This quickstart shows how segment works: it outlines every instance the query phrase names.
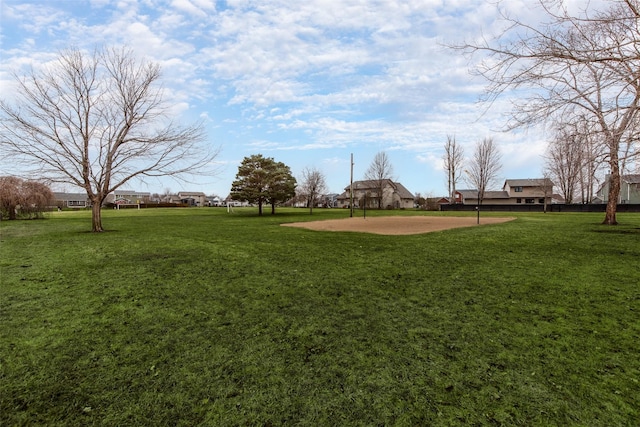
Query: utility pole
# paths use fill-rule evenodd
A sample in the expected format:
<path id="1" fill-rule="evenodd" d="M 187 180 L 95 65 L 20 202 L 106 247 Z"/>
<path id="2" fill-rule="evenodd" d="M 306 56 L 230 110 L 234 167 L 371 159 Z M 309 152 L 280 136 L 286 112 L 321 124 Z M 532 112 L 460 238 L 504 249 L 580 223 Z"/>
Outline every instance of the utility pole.
<path id="1" fill-rule="evenodd" d="M 351 166 L 350 183 L 350 217 L 353 217 L 353 168 L 354 164 L 353 159 L 353 153 L 351 153 L 351 163 L 350 168 Z"/>

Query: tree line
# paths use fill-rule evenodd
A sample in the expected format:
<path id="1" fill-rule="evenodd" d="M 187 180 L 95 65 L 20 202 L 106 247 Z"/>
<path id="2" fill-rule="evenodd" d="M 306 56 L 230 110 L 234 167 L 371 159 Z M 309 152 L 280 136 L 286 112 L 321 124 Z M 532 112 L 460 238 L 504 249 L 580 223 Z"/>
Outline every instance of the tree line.
<path id="1" fill-rule="evenodd" d="M 100 208 L 107 195 L 135 179 L 200 173 L 213 174 L 208 168 L 219 152 L 207 143 L 202 124 L 180 125 L 172 121 L 159 84 L 161 70 L 157 63 L 137 59 L 127 48 L 106 48 L 87 53 L 74 48 L 61 52 L 56 60 L 23 76 L 14 75 L 17 86 L 15 102 L 0 101 L 0 147 L 6 159 L 14 159 L 26 176 L 40 176 L 48 182 L 67 184 L 84 189 L 92 205 L 92 231 L 103 232 Z M 558 130 L 553 146 L 561 147 L 550 154 L 549 170 L 558 175 L 581 176 L 586 184 L 591 178 L 594 164 L 603 161 L 611 175 L 604 224 L 615 225 L 622 173 L 630 162 L 639 160 L 640 136 L 640 0 L 609 0 L 598 11 L 589 3 L 577 13 L 571 12 L 562 0 L 539 0 L 539 6 L 546 15 L 546 22 L 535 27 L 505 14 L 506 30 L 494 40 L 481 39 L 451 47 L 471 56 L 482 55 L 482 59 L 473 71 L 488 82 L 484 99 L 489 103 L 518 91 L 506 130 L 545 122 Z M 273 161 L 263 165 L 266 169 L 238 177 L 233 193 L 262 205 L 268 202 L 272 207 L 295 187 L 286 166 Z M 477 170 L 469 166 L 469 177 L 482 192 L 491 176 L 492 160 L 483 157 L 492 146 L 485 141 L 476 151 Z M 568 199 L 572 199 L 575 184 L 568 179 L 562 181 Z M 255 180 L 256 189 L 248 191 L 243 183 Z M 581 158 L 580 168 L 573 164 L 575 158 Z M 454 183 L 459 175 L 448 177 Z"/>
<path id="2" fill-rule="evenodd" d="M 259 215 L 263 214 L 263 205 L 267 204 L 271 206 L 271 214 L 275 213 L 276 206 L 280 203 L 288 202 L 292 199 L 304 202 L 312 215 L 314 206 L 318 205 L 321 198 L 327 190 L 325 174 L 315 167 L 303 169 L 300 183 L 292 176 L 289 166 L 270 157 L 264 157 L 261 153 L 243 158 L 231 187 L 230 198 L 233 200 L 249 202 L 258 206 Z M 386 181 L 392 179 L 393 169 L 390 158 L 385 151 L 377 153 L 365 173 L 365 179 L 371 183 L 373 189 L 377 194 L 371 195 L 371 199 L 376 203 L 378 208 L 382 209 L 382 200 L 383 188 Z"/>

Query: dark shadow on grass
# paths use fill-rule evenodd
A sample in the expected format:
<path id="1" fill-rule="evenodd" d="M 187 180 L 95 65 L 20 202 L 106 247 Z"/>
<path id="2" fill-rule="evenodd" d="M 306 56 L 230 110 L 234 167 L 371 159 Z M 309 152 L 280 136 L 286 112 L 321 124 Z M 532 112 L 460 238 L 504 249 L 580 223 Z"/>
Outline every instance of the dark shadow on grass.
<path id="1" fill-rule="evenodd" d="M 606 227 L 608 228 L 602 229 L 592 230 L 596 233 L 615 234 L 640 234 L 640 226 L 639 228 L 635 228 L 627 229 L 615 227 L 615 228 L 608 226 Z"/>

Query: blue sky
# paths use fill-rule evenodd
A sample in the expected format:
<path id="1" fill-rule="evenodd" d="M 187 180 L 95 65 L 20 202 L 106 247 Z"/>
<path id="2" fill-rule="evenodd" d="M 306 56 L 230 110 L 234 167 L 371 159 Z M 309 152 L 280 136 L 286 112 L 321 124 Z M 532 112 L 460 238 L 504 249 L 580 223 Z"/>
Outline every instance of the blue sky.
<path id="1" fill-rule="evenodd" d="M 541 176 L 546 139 L 541 129 L 501 133 L 510 99 L 503 98 L 490 107 L 477 103 L 486 83 L 471 75 L 469 59 L 443 45 L 494 35 L 504 26 L 495 1 L 453 0 L 260 0 L 171 0 L 86 0 L 28 1 L 2 0 L 0 48 L 0 86 L 3 98 L 12 98 L 12 73 L 53 60 L 60 50 L 70 46 L 91 50 L 97 45 L 127 45 L 139 55 L 162 65 L 165 96 L 177 121 L 187 123 L 203 119 L 208 134 L 207 143 L 221 150 L 217 159 L 218 175 L 210 177 L 186 177 L 190 181 L 154 180 L 130 184 L 131 190 L 155 192 L 189 190 L 226 197 L 242 158 L 258 153 L 289 165 L 298 179 L 304 168 L 316 167 L 325 174 L 330 192 L 340 193 L 349 183 L 351 153 L 354 157 L 354 179 L 361 179 L 377 152 L 386 151 L 394 168 L 393 178 L 415 193 L 438 196 L 446 194 L 446 175 L 442 167 L 443 146 L 448 135 L 454 135 L 470 158 L 475 143 L 485 137 L 495 138 L 503 157 L 502 178 L 532 178 Z M 534 21 L 539 12 L 528 0 L 510 0 L 499 5 L 505 12 Z M 11 172 L 10 165 L 1 165 L 3 173 Z"/>

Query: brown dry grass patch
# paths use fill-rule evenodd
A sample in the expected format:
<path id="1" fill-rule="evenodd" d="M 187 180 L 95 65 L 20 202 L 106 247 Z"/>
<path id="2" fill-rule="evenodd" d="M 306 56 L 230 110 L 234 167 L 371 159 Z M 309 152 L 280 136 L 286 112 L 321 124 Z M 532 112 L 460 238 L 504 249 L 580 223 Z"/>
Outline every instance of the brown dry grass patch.
<path id="1" fill-rule="evenodd" d="M 477 226 L 477 217 L 439 217 L 417 216 L 387 216 L 385 217 L 371 217 L 367 218 L 359 217 L 340 219 L 304 222 L 286 223 L 281 226 L 299 227 L 319 231 L 350 232 L 362 232 L 386 235 L 406 235 L 427 233 L 455 228 Z M 480 219 L 480 225 L 496 224 L 514 220 L 514 217 L 489 217 Z"/>

